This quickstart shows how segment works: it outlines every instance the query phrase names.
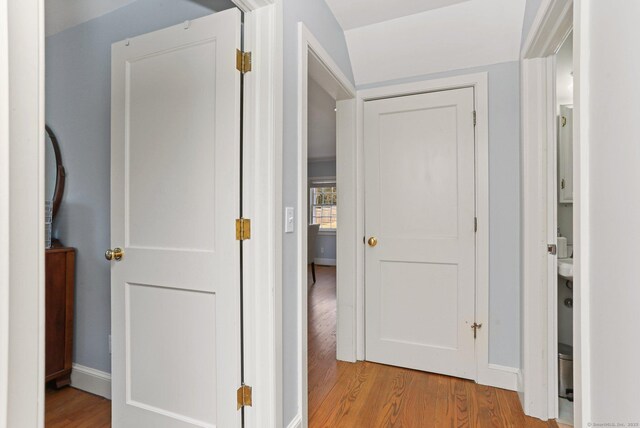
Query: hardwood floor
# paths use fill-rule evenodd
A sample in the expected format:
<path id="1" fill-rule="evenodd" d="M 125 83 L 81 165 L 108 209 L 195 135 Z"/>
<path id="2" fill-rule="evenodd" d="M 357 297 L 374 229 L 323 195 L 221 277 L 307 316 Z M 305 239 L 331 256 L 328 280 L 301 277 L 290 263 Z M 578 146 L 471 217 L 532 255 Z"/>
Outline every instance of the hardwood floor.
<path id="1" fill-rule="evenodd" d="M 102 428 L 111 426 L 111 402 L 104 398 L 70 387 L 66 387 L 59 390 L 47 388 L 45 396 L 45 428 Z"/>
<path id="2" fill-rule="evenodd" d="M 335 361 L 335 337 L 336 315 L 335 290 L 335 268 L 317 266 L 317 282 L 311 289 L 309 296 L 309 428 L 331 427 L 360 428 L 394 427 L 420 428 L 505 427 L 530 428 L 557 427 L 554 421 L 546 422 L 524 416 L 516 392 L 478 385 L 473 382 L 450 377 L 367 362 L 353 364 Z M 46 389 L 46 428 L 99 428 L 111 426 L 111 401 L 68 387 L 60 390 Z"/>
<path id="3" fill-rule="evenodd" d="M 479 385 L 473 382 L 456 378 L 367 362 L 349 363 L 335 361 L 336 302 L 335 267 L 316 266 L 317 281 L 309 293 L 309 368 L 309 428 L 332 427 L 366 428 L 383 427 L 434 428 L 447 427 L 557 427 L 554 421 L 546 422 L 525 416 L 515 392 Z"/>

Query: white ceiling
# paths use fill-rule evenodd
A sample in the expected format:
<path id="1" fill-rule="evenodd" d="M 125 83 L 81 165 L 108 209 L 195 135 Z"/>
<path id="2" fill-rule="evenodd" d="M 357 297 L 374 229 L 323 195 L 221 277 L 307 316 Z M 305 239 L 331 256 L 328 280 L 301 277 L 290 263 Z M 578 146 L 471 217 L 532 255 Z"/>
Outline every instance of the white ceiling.
<path id="1" fill-rule="evenodd" d="M 344 30 L 348 30 L 426 11 L 436 9 L 469 0 L 326 0 L 329 6 Z"/>
<path id="2" fill-rule="evenodd" d="M 374 0 L 326 0 L 331 6 L 339 21 L 348 26 L 360 21 L 371 25 L 344 29 L 355 79 L 357 86 L 366 84 L 511 61 L 519 60 L 525 0 L 397 0 L 392 1 Z M 367 12 L 366 4 L 384 5 L 388 20 L 371 24 L 380 19 L 381 8 Z M 410 10 L 418 12 L 407 15 Z"/>
<path id="3" fill-rule="evenodd" d="M 336 111 L 335 113 L 336 102 L 334 98 L 328 93 L 314 80 L 310 78 L 308 83 L 308 161 L 336 159 Z"/>

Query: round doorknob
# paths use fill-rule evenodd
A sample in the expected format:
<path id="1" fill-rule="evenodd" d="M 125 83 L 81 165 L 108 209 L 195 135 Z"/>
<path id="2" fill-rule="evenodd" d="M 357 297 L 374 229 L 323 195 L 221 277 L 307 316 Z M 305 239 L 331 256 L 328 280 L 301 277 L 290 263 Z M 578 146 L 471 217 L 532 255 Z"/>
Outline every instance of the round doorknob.
<path id="1" fill-rule="evenodd" d="M 116 248 L 112 249 L 108 249 L 105 253 L 105 258 L 110 261 L 114 260 L 116 261 L 120 261 L 124 255 L 124 251 L 120 248 Z"/>
<path id="2" fill-rule="evenodd" d="M 368 240 L 368 244 L 370 247 L 374 247 L 376 246 L 378 242 L 376 237 L 370 237 Z"/>

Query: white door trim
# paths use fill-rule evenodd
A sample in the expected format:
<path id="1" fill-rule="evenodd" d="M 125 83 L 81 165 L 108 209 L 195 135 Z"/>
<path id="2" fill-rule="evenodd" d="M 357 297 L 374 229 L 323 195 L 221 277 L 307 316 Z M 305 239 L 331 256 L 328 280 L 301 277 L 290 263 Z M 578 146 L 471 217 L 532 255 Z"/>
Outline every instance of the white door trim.
<path id="1" fill-rule="evenodd" d="M 590 413 L 588 373 L 588 356 L 589 338 L 587 334 L 589 318 L 588 283 L 584 277 L 589 232 L 583 228 L 584 221 L 581 213 L 585 211 L 587 183 L 581 173 L 580 130 L 584 132 L 579 121 L 581 110 L 579 103 L 580 51 L 577 47 L 584 43 L 580 35 L 577 9 L 581 3 L 570 0 L 545 0 L 537 14 L 522 52 L 522 95 L 523 237 L 522 261 L 523 267 L 523 375 L 519 387 L 525 413 L 543 419 L 557 417 L 557 314 L 556 305 L 557 281 L 555 260 L 549 260 L 545 245 L 555 241 L 555 220 L 549 213 L 548 205 L 554 203 L 556 190 L 554 169 L 547 163 L 554 161 L 548 151 L 555 150 L 555 81 L 553 56 L 574 26 L 575 19 L 574 44 L 574 164 L 574 305 L 573 309 L 574 347 L 574 426 L 580 426 Z"/>
<path id="2" fill-rule="evenodd" d="M 488 73 L 473 74 L 388 86 L 358 91 L 357 115 L 358 119 L 358 206 L 358 226 L 359 236 L 364 236 L 364 178 L 362 174 L 364 159 L 363 119 L 364 102 L 368 100 L 467 87 L 474 87 L 475 107 L 477 120 L 476 131 L 476 211 L 478 218 L 478 230 L 476 240 L 476 322 L 483 324 L 483 328 L 478 331 L 478 339 L 476 343 L 477 381 L 482 384 L 515 390 L 517 385 L 517 369 L 504 367 L 489 363 L 488 339 L 489 335 L 489 199 L 488 125 Z M 358 350 L 357 358 L 362 361 L 365 357 L 364 328 L 364 248 L 359 245 L 358 262 L 357 301 L 358 322 L 357 335 Z"/>
<path id="3" fill-rule="evenodd" d="M 262 427 L 273 428 L 282 426 L 282 291 L 282 217 L 281 213 L 282 197 L 282 5 L 269 0 L 257 1 L 234 0 L 237 6 L 245 11 L 244 38 L 244 51 L 252 51 L 252 71 L 244 75 L 243 169 L 243 216 L 252 220 L 252 238 L 243 244 L 244 359 L 244 381 L 253 388 L 253 407 L 245 407 L 245 421 L 248 427 Z"/>
<path id="4" fill-rule="evenodd" d="M 6 428 L 7 420 L 8 379 L 9 355 L 8 351 L 9 341 L 9 289 L 10 285 L 9 268 L 10 261 L 9 254 L 10 247 L 9 238 L 9 125 L 10 118 L 9 113 L 9 85 L 8 20 L 7 2 L 3 0 L 0 4 L 0 416 L 0 428 Z"/>
<path id="5" fill-rule="evenodd" d="M 44 0 L 9 0 L 1 5 L 7 11 L 8 31 L 8 54 L 1 63 L 10 80 L 8 98 L 1 101 L 9 103 L 10 113 L 8 119 L 9 178 L 8 183 L 8 192 L 0 207 L 5 215 L 9 212 L 9 242 L 4 241 L 2 245 L 9 245 L 9 251 L 1 254 L 10 274 L 8 281 L 9 290 L 8 320 L 9 324 L 8 351 L 0 350 L 8 359 L 8 377 L 0 377 L 0 390 L 8 391 L 6 412 L 0 412 L 7 417 L 6 426 L 37 427 L 44 425 L 44 197 L 44 58 Z M 3 74 L 1 84 L 5 85 L 7 75 Z"/>
<path id="6" fill-rule="evenodd" d="M 339 187 L 340 221 L 337 233 L 337 263 L 338 267 L 337 286 L 337 358 L 355 362 L 355 312 L 352 305 L 344 304 L 345 300 L 354 301 L 348 293 L 352 286 L 355 270 L 355 245 L 350 244 L 357 239 L 352 228 L 356 225 L 355 214 L 355 145 L 355 88 L 327 52 L 304 24 L 301 21 L 298 25 L 298 148 L 298 168 L 297 173 L 298 189 L 298 221 L 296 227 L 297 236 L 298 270 L 297 274 L 299 295 L 298 308 L 298 322 L 300 327 L 298 340 L 299 362 L 298 366 L 299 388 L 298 404 L 303 427 L 308 426 L 308 413 L 307 310 L 308 291 L 307 286 L 308 277 L 307 268 L 307 191 L 308 187 L 307 168 L 307 124 L 308 102 L 308 81 L 309 73 L 317 73 L 313 76 L 325 90 L 336 98 L 338 108 L 336 129 L 337 135 L 337 167 L 336 182 Z M 309 67 L 309 60 L 312 56 L 317 67 Z"/>
<path id="7" fill-rule="evenodd" d="M 522 375 L 518 385 L 525 414 L 546 420 L 557 417 L 557 290 L 556 259 L 547 253 L 547 243 L 555 243 L 557 221 L 554 213 L 557 190 L 555 164 L 556 124 L 554 55 L 573 27 L 573 0 L 545 0 L 539 10 L 524 46 L 521 64 L 522 80 L 522 225 L 522 279 Z M 579 275 L 574 276 L 574 373 L 580 373 L 582 357 L 580 342 L 585 346 L 585 338 L 581 338 L 581 321 L 576 322 L 586 309 L 587 302 L 579 297 L 587 292 L 579 281 Z M 581 426 L 580 409 L 585 400 L 578 376 L 574 376 L 576 426 Z M 580 235 L 579 215 L 574 215 L 574 247 L 579 247 Z M 574 196 L 579 199 L 579 176 L 574 174 Z M 574 151 L 579 149 L 578 134 L 574 123 Z M 579 171 L 579 156 L 574 155 L 574 171 Z M 576 252 L 575 270 L 579 272 L 581 261 Z M 578 60 L 574 59 L 574 77 L 579 74 Z M 574 114 L 579 115 L 579 108 L 574 101 Z M 574 47 L 579 41 L 579 36 L 574 33 Z M 579 207 L 579 201 L 574 199 L 574 207 Z M 578 56 L 575 48 L 574 58 Z"/>

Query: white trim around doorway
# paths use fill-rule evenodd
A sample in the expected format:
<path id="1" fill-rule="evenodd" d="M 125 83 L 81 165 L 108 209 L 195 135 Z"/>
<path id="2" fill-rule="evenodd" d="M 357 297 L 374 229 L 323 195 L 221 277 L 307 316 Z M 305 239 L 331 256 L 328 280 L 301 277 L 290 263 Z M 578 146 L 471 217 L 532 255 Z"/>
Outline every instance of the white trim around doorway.
<path id="1" fill-rule="evenodd" d="M 2 168 L 4 189 L 0 190 L 1 230 L 0 243 L 3 247 L 0 252 L 2 275 L 9 274 L 0 280 L 0 284 L 10 297 L 1 306 L 8 306 L 8 312 L 2 312 L 6 325 L 0 335 L 7 331 L 8 337 L 0 338 L 0 360 L 6 373 L 0 376 L 0 396 L 0 426 L 36 427 L 44 424 L 44 212 L 44 0 L 9 0 L 2 3 L 8 25 L 3 27 L 7 37 L 0 48 L 1 83 L 8 82 L 8 91 L 0 95 L 3 108 L 10 108 L 1 120 L 3 141 L 0 145 L 3 151 L 8 150 L 9 158 L 3 158 L 9 168 Z"/>
<path id="2" fill-rule="evenodd" d="M 356 147 L 355 140 L 356 130 L 355 103 L 356 91 L 353 85 L 306 26 L 301 21 L 298 25 L 298 137 L 298 167 L 297 171 L 298 193 L 298 203 L 296 208 L 299 219 L 297 223 L 298 283 L 299 296 L 298 307 L 298 322 L 300 327 L 298 341 L 299 359 L 298 368 L 299 386 L 298 405 L 302 428 L 308 426 L 308 399 L 307 304 L 308 298 L 307 247 L 308 201 L 307 152 L 308 80 L 311 75 L 322 88 L 336 100 L 336 185 L 341 189 L 338 193 L 338 204 L 340 208 L 339 226 L 336 232 L 337 268 L 337 328 L 336 335 L 337 359 L 355 362 L 355 329 L 356 323 L 354 305 L 355 299 L 347 292 L 355 287 L 356 253 L 357 238 L 355 234 L 356 216 L 356 170 L 354 166 L 356 159 Z"/>
<path id="3" fill-rule="evenodd" d="M 10 119 L 9 108 L 9 91 L 8 12 L 4 2 L 0 8 L 0 415 L 7 415 L 8 396 L 9 338 L 9 298 L 10 294 L 9 259 L 10 246 L 9 239 L 9 177 L 9 123 Z M 0 428 L 6 428 L 7 420 L 6 416 L 1 416 L 0 421 Z"/>
<path id="4" fill-rule="evenodd" d="M 547 244 L 556 244 L 556 168 L 555 164 L 556 134 L 555 54 L 573 28 L 574 14 L 574 0 L 543 0 L 524 46 L 521 60 L 522 104 L 522 253 L 522 369 L 518 389 L 525 414 L 545 420 L 558 417 L 557 364 L 557 273 L 556 257 L 548 254 Z M 574 270 L 574 354 L 575 426 L 581 426 L 581 406 L 588 401 L 584 397 L 586 390 L 581 385 L 580 378 L 585 369 L 581 348 L 588 344 L 588 338 L 581 333 L 583 321 L 579 314 L 587 315 L 588 300 L 580 297 L 587 294 L 587 284 L 581 284 L 580 271 L 582 264 L 580 249 L 585 238 L 580 229 L 580 167 L 579 123 L 580 109 L 578 101 L 579 65 L 579 50 L 574 48 L 574 114 L 577 119 L 574 123 L 574 208 L 574 245 L 575 253 Z M 574 47 L 580 44 L 579 33 L 574 33 Z"/>
<path id="5" fill-rule="evenodd" d="M 243 293 L 244 317 L 244 382 L 252 387 L 254 406 L 245 408 L 245 423 L 247 427 L 260 428 L 283 427 L 282 350 L 282 219 L 281 211 L 282 195 L 282 3 L 271 0 L 232 0 L 244 13 L 244 50 L 252 52 L 252 71 L 244 75 L 243 160 L 243 216 L 252 220 L 252 237 L 243 244 L 243 265 L 244 287 Z"/>

